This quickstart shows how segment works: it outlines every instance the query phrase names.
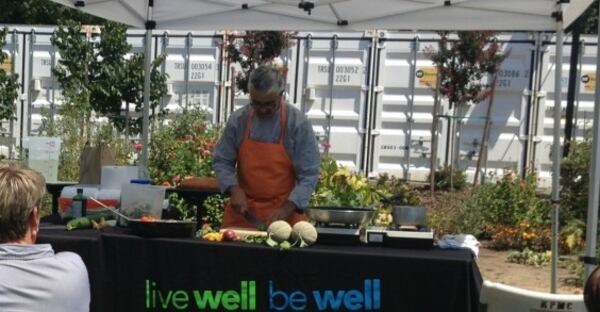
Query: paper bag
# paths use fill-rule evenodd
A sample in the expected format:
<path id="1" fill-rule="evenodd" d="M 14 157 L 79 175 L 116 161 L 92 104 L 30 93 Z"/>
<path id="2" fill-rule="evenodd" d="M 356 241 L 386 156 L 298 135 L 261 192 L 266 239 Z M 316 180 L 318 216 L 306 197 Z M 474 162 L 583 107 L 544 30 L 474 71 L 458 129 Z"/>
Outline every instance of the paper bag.
<path id="1" fill-rule="evenodd" d="M 79 184 L 101 184 L 101 170 L 104 165 L 115 165 L 115 152 L 109 147 L 104 145 L 98 146 L 92 146 L 86 145 L 83 150 L 80 159 Z"/>

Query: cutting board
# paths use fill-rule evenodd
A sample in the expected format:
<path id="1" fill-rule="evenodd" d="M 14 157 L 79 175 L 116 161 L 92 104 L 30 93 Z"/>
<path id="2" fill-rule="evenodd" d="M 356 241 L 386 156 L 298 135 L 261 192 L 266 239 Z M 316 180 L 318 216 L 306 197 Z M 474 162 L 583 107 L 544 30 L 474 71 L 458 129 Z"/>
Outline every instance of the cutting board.
<path id="1" fill-rule="evenodd" d="M 249 236 L 267 236 L 267 232 L 265 231 L 261 231 L 251 228 L 246 228 L 231 227 L 227 228 L 222 228 L 220 229 L 220 233 L 222 233 L 227 230 L 232 230 L 241 238 L 243 238 Z"/>

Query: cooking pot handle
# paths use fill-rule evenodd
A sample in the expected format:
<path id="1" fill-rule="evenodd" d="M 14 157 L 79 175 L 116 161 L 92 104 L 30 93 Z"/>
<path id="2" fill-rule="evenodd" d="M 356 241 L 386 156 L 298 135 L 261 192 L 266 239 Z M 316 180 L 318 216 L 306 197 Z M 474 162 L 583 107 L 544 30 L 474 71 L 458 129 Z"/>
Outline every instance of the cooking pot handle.
<path id="1" fill-rule="evenodd" d="M 387 204 L 393 204 L 397 201 L 403 199 L 403 194 L 397 194 L 387 198 L 382 198 L 381 201 L 382 203 Z"/>

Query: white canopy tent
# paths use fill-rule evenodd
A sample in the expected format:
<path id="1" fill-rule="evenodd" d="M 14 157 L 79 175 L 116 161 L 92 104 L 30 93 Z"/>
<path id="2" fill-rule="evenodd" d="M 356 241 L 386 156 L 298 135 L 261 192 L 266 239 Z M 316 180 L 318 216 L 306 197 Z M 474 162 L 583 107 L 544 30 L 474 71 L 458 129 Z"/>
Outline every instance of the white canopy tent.
<path id="1" fill-rule="evenodd" d="M 317 30 L 340 31 L 375 29 L 414 30 L 447 30 L 552 31 L 557 33 L 556 60 L 562 59 L 564 29 L 582 14 L 593 0 L 402 0 L 203 0 L 50 0 L 68 6 L 78 8 L 87 13 L 140 28 L 146 28 L 146 68 L 150 68 L 151 35 L 152 29 L 211 30 Z M 587 258 L 595 257 L 600 181 L 600 110 L 600 84 L 596 83 L 596 102 L 594 113 L 593 153 L 590 183 L 587 236 Z M 552 199 L 554 203 L 553 225 L 553 239 L 552 292 L 556 292 L 556 277 L 558 222 L 560 155 L 561 92 L 554 92 L 554 122 Z M 144 105 L 142 169 L 144 176 L 148 157 L 147 146 L 150 78 L 146 69 Z M 562 62 L 557 60 L 555 70 L 555 90 L 561 90 Z M 600 48 L 597 60 L 600 62 Z M 591 266 L 586 268 L 589 275 Z"/>

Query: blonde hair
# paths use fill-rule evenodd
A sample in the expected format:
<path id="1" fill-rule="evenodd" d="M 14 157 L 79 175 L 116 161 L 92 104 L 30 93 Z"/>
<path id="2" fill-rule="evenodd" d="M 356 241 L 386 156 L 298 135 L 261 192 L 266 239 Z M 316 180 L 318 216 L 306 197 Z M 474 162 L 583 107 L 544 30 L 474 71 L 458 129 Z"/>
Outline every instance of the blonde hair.
<path id="1" fill-rule="evenodd" d="M 39 173 L 31 169 L 15 164 L 0 164 L 0 243 L 5 243 L 15 241 L 23 238 L 27 231 L 29 224 L 30 217 L 34 207 L 41 208 L 42 199 L 46 191 L 45 180 Z"/>

